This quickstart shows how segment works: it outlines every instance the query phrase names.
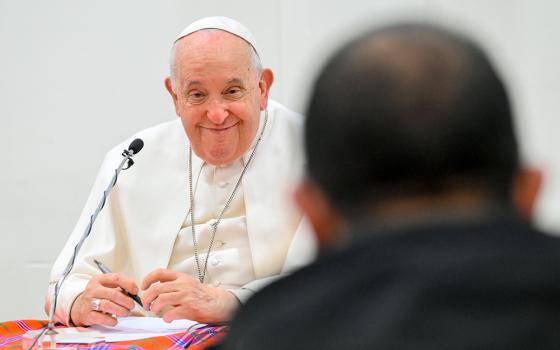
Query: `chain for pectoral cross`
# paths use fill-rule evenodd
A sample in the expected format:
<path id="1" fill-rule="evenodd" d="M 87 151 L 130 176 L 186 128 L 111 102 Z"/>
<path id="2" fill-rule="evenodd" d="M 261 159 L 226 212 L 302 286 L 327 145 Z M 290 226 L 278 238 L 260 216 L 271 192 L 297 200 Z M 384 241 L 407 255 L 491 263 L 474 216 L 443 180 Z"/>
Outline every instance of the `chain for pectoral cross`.
<path id="1" fill-rule="evenodd" d="M 196 237 L 196 234 L 194 218 L 194 199 L 192 175 L 192 149 L 189 144 L 189 161 L 188 176 L 189 184 L 190 206 L 191 229 L 192 235 L 194 255 L 196 264 L 199 282 L 204 283 L 205 277 L 206 277 L 207 265 L 210 253 L 212 249 L 216 233 L 221 220 L 231 204 L 241 184 L 243 177 L 251 162 L 254 156 L 258 146 L 263 136 L 265 128 L 266 128 L 268 119 L 268 110 L 265 110 L 265 118 L 263 126 L 253 149 L 248 160 L 241 173 L 232 192 L 217 219 L 211 224 L 212 230 L 209 246 L 206 255 L 203 268 L 201 270 L 201 267 L 198 250 L 198 241 Z"/>

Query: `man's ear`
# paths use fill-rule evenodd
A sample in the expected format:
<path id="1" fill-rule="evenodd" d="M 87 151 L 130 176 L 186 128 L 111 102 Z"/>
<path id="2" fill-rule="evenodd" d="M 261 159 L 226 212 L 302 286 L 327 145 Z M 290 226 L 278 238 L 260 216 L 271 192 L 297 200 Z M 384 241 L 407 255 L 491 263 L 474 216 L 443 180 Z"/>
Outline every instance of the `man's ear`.
<path id="1" fill-rule="evenodd" d="M 260 109 L 262 110 L 266 109 L 268 101 L 269 92 L 274 80 L 274 76 L 271 69 L 266 68 L 261 72 L 261 76 L 259 81 L 260 99 Z"/>
<path id="2" fill-rule="evenodd" d="M 340 234 L 342 226 L 342 219 L 338 213 L 331 204 L 327 197 L 314 183 L 309 180 L 305 180 L 299 185 L 294 194 L 295 200 L 297 204 L 309 220 L 314 230 L 317 239 L 320 246 L 332 245 L 341 239 Z"/>
<path id="3" fill-rule="evenodd" d="M 171 96 L 172 97 L 175 109 L 177 115 L 180 116 L 179 111 L 179 109 L 177 101 L 177 95 L 174 90 L 171 82 L 171 78 L 169 77 L 168 76 L 165 80 L 165 86 L 167 90 Z"/>
<path id="4" fill-rule="evenodd" d="M 525 219 L 529 219 L 532 217 L 537 198 L 542 184 L 543 178 L 542 172 L 533 168 L 522 168 L 515 177 L 512 192 L 514 206 Z"/>

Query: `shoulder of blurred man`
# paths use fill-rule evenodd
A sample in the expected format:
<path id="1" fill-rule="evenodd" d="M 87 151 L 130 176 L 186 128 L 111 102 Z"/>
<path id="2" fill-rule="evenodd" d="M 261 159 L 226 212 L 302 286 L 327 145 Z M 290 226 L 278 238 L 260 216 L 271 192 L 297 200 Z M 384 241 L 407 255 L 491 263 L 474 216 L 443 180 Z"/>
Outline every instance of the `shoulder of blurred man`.
<path id="1" fill-rule="evenodd" d="M 253 297 L 233 320 L 230 333 L 220 349 L 336 349 L 387 348 L 406 349 L 416 348 L 461 349 L 467 344 L 480 348 L 493 344 L 498 348 L 530 348 L 533 340 L 538 336 L 554 337 L 556 345 L 560 339 L 559 333 L 550 332 L 550 327 L 557 328 L 557 319 L 560 315 L 560 281 L 557 277 L 560 272 L 560 239 L 541 233 L 514 215 L 478 223 L 448 223 L 387 232 L 366 226 L 354 231 L 356 240 L 344 249 L 323 254 L 316 262 L 269 286 Z"/>

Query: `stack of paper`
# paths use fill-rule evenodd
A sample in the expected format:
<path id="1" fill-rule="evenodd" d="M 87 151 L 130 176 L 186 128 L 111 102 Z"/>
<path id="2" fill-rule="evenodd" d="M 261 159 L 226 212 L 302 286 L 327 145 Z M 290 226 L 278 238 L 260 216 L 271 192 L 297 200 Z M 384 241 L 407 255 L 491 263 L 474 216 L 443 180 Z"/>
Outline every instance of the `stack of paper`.
<path id="1" fill-rule="evenodd" d="M 56 340 L 60 343 L 81 343 L 88 344 L 102 341 L 109 342 L 126 341 L 166 335 L 183 332 L 199 328 L 206 325 L 190 320 L 177 320 L 167 323 L 161 318 L 153 317 L 118 317 L 118 323 L 115 327 L 111 327 L 98 325 L 92 326 L 87 329 L 91 332 L 95 332 L 93 337 L 84 334 L 84 338 L 78 338 L 74 337 L 68 340 L 62 339 Z"/>

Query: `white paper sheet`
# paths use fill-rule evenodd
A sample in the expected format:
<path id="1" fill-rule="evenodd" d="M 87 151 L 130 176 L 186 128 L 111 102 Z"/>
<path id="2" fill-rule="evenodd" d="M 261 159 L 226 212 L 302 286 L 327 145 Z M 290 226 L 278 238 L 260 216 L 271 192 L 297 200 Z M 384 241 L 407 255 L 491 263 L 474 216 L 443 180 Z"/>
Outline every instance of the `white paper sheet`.
<path id="1" fill-rule="evenodd" d="M 88 331 L 97 333 L 95 337 L 86 336 L 82 337 L 77 336 L 70 339 L 64 339 L 56 340 L 60 343 L 80 343 L 89 344 L 102 341 L 109 342 L 126 341 L 160 336 L 182 332 L 199 328 L 206 325 L 190 320 L 177 320 L 167 323 L 161 318 L 155 317 L 118 317 L 118 324 L 114 327 L 97 325 L 89 327 Z M 100 336 L 104 337 L 101 340 Z"/>

